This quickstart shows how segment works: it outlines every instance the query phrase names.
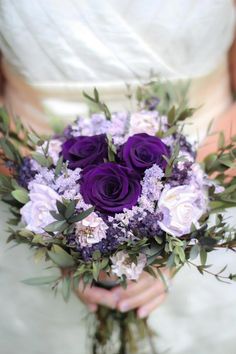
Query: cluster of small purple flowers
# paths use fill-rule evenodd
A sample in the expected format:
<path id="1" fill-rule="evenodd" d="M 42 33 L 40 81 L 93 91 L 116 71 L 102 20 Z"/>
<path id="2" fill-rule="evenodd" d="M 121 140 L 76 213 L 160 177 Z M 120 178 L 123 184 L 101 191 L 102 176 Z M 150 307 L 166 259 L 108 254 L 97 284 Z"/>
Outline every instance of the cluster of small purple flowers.
<path id="1" fill-rule="evenodd" d="M 48 145 L 48 154 L 52 159 L 53 165 L 48 168 L 42 167 L 32 159 L 26 157 L 19 172 L 19 183 L 29 191 L 29 202 L 20 210 L 27 229 L 45 235 L 44 227 L 49 223 L 54 221 L 51 211 L 56 210 L 56 202 L 64 199 L 76 200 L 76 210 L 81 211 L 93 206 L 95 210 L 81 221 L 75 223 L 73 231 L 66 239 L 66 244 L 78 252 L 84 261 L 90 260 L 97 249 L 104 255 L 113 256 L 119 246 L 130 240 L 135 241 L 145 237 L 150 238 L 157 236 L 162 237 L 167 233 L 176 237 L 189 233 L 193 223 L 198 228 L 198 221 L 207 208 L 207 188 L 206 177 L 200 173 L 197 165 L 194 161 L 194 152 L 191 144 L 181 135 L 173 134 L 163 140 L 156 135 L 158 131 L 168 131 L 168 124 L 167 117 L 161 115 L 150 107 L 149 111 L 141 111 L 131 114 L 126 112 L 114 113 L 109 121 L 103 114 L 93 114 L 90 120 L 79 117 L 75 123 L 66 129 L 62 137 L 52 139 Z M 178 143 L 181 151 L 172 165 L 171 173 L 166 174 L 168 162 L 171 158 L 174 147 Z M 59 174 L 55 173 L 56 165 L 61 155 L 65 162 Z M 112 149 L 113 156 L 112 160 L 109 153 Z M 140 257 L 143 265 L 145 257 Z M 127 256 L 117 257 L 126 260 Z"/>

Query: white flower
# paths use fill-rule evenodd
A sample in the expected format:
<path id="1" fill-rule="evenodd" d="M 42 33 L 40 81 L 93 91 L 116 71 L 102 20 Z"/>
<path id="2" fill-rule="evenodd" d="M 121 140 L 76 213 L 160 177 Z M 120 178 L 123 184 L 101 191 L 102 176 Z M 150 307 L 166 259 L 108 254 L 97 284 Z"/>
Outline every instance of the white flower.
<path id="1" fill-rule="evenodd" d="M 60 156 L 59 155 L 61 151 L 62 146 L 62 142 L 60 140 L 56 139 L 52 139 L 48 142 L 50 143 L 46 142 L 41 146 L 37 148 L 37 152 L 43 153 L 43 148 L 44 150 L 47 146 L 48 143 L 48 155 L 52 158 L 54 165 L 56 165 Z"/>
<path id="2" fill-rule="evenodd" d="M 106 237 L 106 231 L 108 227 L 104 221 L 100 217 L 99 218 L 95 212 L 92 212 L 92 213 L 81 221 L 76 223 L 75 229 L 76 231 L 76 235 L 78 239 L 80 244 L 82 247 L 91 246 L 96 243 L 100 242 L 102 239 Z"/>
<path id="3" fill-rule="evenodd" d="M 158 204 L 160 211 L 162 211 L 164 216 L 162 221 L 158 223 L 160 224 L 161 229 L 174 236 L 179 237 L 190 232 L 192 223 L 197 227 L 199 226 L 198 221 L 205 212 L 207 207 L 207 201 L 206 196 L 204 191 L 198 189 L 192 185 L 177 186 L 179 187 L 170 188 L 166 187 L 161 194 Z"/>
<path id="4" fill-rule="evenodd" d="M 111 260 L 113 264 L 111 267 L 113 273 L 119 277 L 123 275 L 125 275 L 128 280 L 138 280 L 138 279 L 142 272 L 146 264 L 147 259 L 145 255 L 141 253 L 139 255 L 137 259 L 137 264 L 131 261 L 129 255 L 124 251 L 118 251 L 115 255 L 111 257 Z"/>
<path id="5" fill-rule="evenodd" d="M 200 165 L 198 163 L 194 163 L 191 167 L 191 175 L 192 182 L 193 182 L 200 188 L 202 188 L 207 185 L 207 177 Z"/>
<path id="6" fill-rule="evenodd" d="M 26 224 L 26 229 L 30 230 L 36 233 L 44 233 L 44 228 L 55 220 L 49 212 L 53 210 L 57 210 L 56 205 L 56 201 L 60 200 L 60 196 L 51 188 L 47 186 L 35 183 L 36 184 L 31 184 L 31 189 L 29 195 L 30 201 L 20 210 L 23 220 Z"/>
<path id="7" fill-rule="evenodd" d="M 156 133 L 160 128 L 160 122 L 158 119 L 158 112 L 156 111 L 147 111 L 143 110 L 143 111 L 136 112 L 132 114 L 131 113 L 130 122 L 130 129 L 129 134 L 131 135 L 139 133 L 146 133 L 150 135 L 155 135 Z"/>

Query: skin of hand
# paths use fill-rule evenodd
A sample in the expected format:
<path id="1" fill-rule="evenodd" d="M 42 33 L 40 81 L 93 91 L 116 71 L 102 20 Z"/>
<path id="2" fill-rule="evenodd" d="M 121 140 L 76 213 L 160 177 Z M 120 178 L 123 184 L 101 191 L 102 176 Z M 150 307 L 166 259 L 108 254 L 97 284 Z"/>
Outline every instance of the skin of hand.
<path id="1" fill-rule="evenodd" d="M 215 121 L 213 125 L 211 130 L 212 134 L 206 138 L 202 145 L 199 149 L 197 159 L 200 163 L 208 154 L 215 152 L 217 149 L 217 144 L 219 132 L 224 132 L 226 142 L 230 142 L 230 137 L 236 135 L 236 102 L 234 102 L 224 114 L 217 119 Z M 231 86 L 234 97 L 236 93 L 236 35 L 235 39 L 230 49 L 228 57 L 230 78 Z M 229 176 L 235 175 L 236 171 L 232 169 L 228 171 Z"/>
<path id="2" fill-rule="evenodd" d="M 155 278 L 146 272 L 143 272 L 137 282 L 129 281 L 126 289 L 123 289 L 120 285 L 111 290 L 107 290 L 94 286 L 84 288 L 82 282 L 75 291 L 77 295 L 88 307 L 91 312 L 96 312 L 98 305 L 104 305 L 113 309 L 117 309 L 122 312 L 126 312 L 130 310 L 137 309 L 137 315 L 141 318 L 145 318 L 166 299 L 167 293 L 165 286 L 161 280 Z"/>

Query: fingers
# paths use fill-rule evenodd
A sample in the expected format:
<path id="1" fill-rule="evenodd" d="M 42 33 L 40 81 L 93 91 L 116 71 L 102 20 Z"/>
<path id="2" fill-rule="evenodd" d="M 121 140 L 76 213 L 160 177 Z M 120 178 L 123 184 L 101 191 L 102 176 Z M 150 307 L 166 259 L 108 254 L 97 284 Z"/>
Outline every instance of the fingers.
<path id="1" fill-rule="evenodd" d="M 166 298 L 166 293 L 162 293 L 161 295 L 157 296 L 147 303 L 142 306 L 138 309 L 137 314 L 139 318 L 143 318 L 147 317 L 150 313 L 162 304 Z"/>
<path id="2" fill-rule="evenodd" d="M 147 273 L 143 273 L 139 279 L 138 282 L 129 282 L 129 283 L 126 289 L 125 289 L 120 286 L 113 289 L 112 292 L 117 295 L 120 299 L 120 300 L 131 297 L 144 290 L 151 286 L 153 283 L 153 277 Z"/>
<path id="3" fill-rule="evenodd" d="M 96 312 L 98 307 L 98 305 L 96 304 L 92 304 L 88 303 L 87 306 L 90 312 Z"/>
<path id="4" fill-rule="evenodd" d="M 117 302 L 118 304 L 118 299 L 119 299 L 117 295 L 112 293 L 111 291 L 107 290 L 97 287 L 93 286 L 91 287 L 87 286 L 84 290 L 82 282 L 79 286 L 75 291 L 77 295 L 85 304 L 89 304 L 90 305 L 90 309 L 96 311 L 97 307 L 97 305 L 103 305 L 109 307 L 113 309 L 116 308 Z"/>
<path id="5" fill-rule="evenodd" d="M 125 312 L 133 309 L 138 308 L 150 302 L 154 299 L 155 299 L 159 296 L 165 292 L 164 285 L 158 280 L 154 280 L 154 278 L 152 284 L 147 287 L 146 287 L 140 291 L 137 291 L 135 295 L 126 298 L 122 300 L 118 303 L 118 308 L 121 312 Z"/>

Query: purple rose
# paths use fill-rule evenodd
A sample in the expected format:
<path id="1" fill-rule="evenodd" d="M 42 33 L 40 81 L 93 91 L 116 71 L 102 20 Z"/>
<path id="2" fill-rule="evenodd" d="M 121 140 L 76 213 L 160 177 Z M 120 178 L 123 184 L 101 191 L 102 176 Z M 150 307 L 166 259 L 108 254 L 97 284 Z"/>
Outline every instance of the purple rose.
<path id="1" fill-rule="evenodd" d="M 108 146 L 105 133 L 100 135 L 88 136 L 81 136 L 70 139 L 63 143 L 62 148 L 62 155 L 65 160 L 69 161 L 69 168 L 73 169 L 78 168 L 84 168 L 90 165 L 96 165 L 105 161 L 103 160 L 108 158 Z"/>
<path id="2" fill-rule="evenodd" d="M 109 162 L 98 166 L 94 166 L 84 171 L 81 183 L 81 193 L 86 203 L 91 204 L 96 207 L 96 209 L 103 213 L 112 215 L 113 214 L 122 212 L 125 207 L 129 209 L 136 204 L 141 192 L 140 177 L 133 170 L 115 163 Z"/>
<path id="3" fill-rule="evenodd" d="M 139 133 L 141 134 L 136 134 L 128 138 L 127 142 L 122 145 L 119 152 L 119 158 L 122 163 L 140 173 L 143 174 L 146 169 L 151 168 L 156 163 L 160 168 L 164 169 L 167 163 L 163 156 L 169 156 L 168 147 L 163 143 L 161 139 L 155 136 L 152 136 L 145 133 Z"/>

